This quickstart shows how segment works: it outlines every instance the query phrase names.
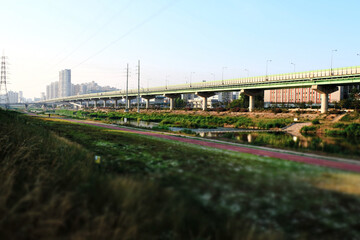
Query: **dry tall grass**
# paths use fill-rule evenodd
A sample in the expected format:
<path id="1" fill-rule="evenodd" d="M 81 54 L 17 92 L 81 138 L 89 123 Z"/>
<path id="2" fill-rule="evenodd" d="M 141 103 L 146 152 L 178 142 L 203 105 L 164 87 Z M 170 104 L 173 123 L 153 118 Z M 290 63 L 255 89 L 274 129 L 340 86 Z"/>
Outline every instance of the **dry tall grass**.
<path id="1" fill-rule="evenodd" d="M 101 171 L 93 161 L 94 157 L 91 152 L 38 126 L 26 117 L 16 113 L 0 111 L 0 239 L 154 239 L 281 239 L 281 233 L 273 232 L 257 234 L 256 227 L 248 223 L 224 219 L 208 210 L 196 205 L 185 196 L 180 196 L 170 188 L 161 188 L 152 181 L 145 181 L 125 176 L 117 176 Z"/>

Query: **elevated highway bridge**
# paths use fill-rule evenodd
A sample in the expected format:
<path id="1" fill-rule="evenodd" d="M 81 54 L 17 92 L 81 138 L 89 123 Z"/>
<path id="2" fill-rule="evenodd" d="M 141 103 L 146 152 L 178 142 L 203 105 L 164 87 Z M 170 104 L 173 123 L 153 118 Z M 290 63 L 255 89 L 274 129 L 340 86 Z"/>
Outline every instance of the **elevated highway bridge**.
<path id="1" fill-rule="evenodd" d="M 149 101 L 158 95 L 162 95 L 170 99 L 170 109 L 174 109 L 174 100 L 182 94 L 194 93 L 203 98 L 203 110 L 207 110 L 207 98 L 214 95 L 219 92 L 240 91 L 250 97 L 249 111 L 254 111 L 254 96 L 263 94 L 264 90 L 291 88 L 305 88 L 310 87 L 321 94 L 321 112 L 324 113 L 328 111 L 328 95 L 338 90 L 338 86 L 355 85 L 360 84 L 360 66 L 330 69 L 302 72 L 270 75 L 266 76 L 250 77 L 234 79 L 206 82 L 202 82 L 147 88 L 141 88 L 139 94 L 137 88 L 129 90 L 127 96 L 128 100 L 127 104 L 129 105 L 130 100 L 135 99 L 138 95 L 142 98 L 146 99 L 146 107 L 149 108 Z M 94 101 L 96 107 L 99 100 L 115 100 L 115 106 L 118 100 L 126 99 L 126 91 L 113 91 L 111 92 L 106 92 L 73 96 L 46 100 L 40 103 L 79 102 L 89 104 L 89 101 Z"/>

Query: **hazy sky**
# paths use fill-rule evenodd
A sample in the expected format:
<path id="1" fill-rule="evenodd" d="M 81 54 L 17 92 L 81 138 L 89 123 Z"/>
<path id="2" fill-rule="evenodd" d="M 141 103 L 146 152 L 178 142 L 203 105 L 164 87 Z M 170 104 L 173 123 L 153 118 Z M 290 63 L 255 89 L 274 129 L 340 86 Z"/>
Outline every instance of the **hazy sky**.
<path id="1" fill-rule="evenodd" d="M 126 63 L 131 64 L 131 87 L 135 87 L 137 59 L 141 59 L 142 87 L 164 85 L 166 77 L 170 84 L 184 83 L 189 80 L 192 71 L 192 82 L 207 80 L 221 80 L 223 66 L 225 79 L 248 76 L 244 68 L 249 70 L 250 76 L 265 75 L 266 60 L 271 59 L 269 66 L 269 74 L 292 72 L 294 62 L 298 71 L 330 68 L 331 50 L 335 49 L 333 65 L 337 67 L 360 65 L 360 44 L 359 40 L 360 2 L 355 0 L 255 0 L 249 1 L 233 0 L 84 0 L 0 0 L 0 47 L 9 58 L 10 84 L 8 88 L 16 91 L 23 90 L 26 97 L 40 96 L 40 92 L 45 92 L 45 86 L 53 81 L 57 81 L 59 70 L 67 68 L 72 69 L 72 84 L 95 81 L 102 85 L 124 88 Z"/>

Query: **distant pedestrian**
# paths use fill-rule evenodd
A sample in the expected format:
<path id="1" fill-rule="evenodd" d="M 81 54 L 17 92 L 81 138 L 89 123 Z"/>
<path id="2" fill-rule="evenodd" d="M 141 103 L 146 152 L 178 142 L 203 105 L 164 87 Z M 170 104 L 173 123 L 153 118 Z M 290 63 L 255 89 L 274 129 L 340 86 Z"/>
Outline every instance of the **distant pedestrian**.
<path id="1" fill-rule="evenodd" d="M 49 112 L 48 116 L 50 119 L 50 115 L 51 115 Z"/>

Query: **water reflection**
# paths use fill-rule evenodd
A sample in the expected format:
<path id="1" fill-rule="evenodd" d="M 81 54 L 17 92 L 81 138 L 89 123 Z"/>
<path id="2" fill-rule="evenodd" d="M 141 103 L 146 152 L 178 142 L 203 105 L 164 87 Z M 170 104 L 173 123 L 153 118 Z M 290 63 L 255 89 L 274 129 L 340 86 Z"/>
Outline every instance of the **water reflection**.
<path id="1" fill-rule="evenodd" d="M 132 126 L 137 127 L 152 128 L 157 126 L 160 124 L 157 122 L 152 122 L 137 120 L 130 120 L 126 118 L 124 118 L 120 120 L 113 120 L 112 122 L 116 124 L 121 125 Z"/>
<path id="2" fill-rule="evenodd" d="M 256 145 L 263 146 L 267 146 L 288 149 L 300 149 L 334 154 L 336 155 L 347 156 L 353 158 L 360 158 L 360 139 L 356 139 L 338 138 L 322 136 L 295 136 L 285 133 L 280 132 L 272 133 L 260 133 L 262 132 L 254 133 L 230 132 L 228 133 L 204 133 L 202 134 L 204 137 L 235 141 L 236 142 Z"/>

